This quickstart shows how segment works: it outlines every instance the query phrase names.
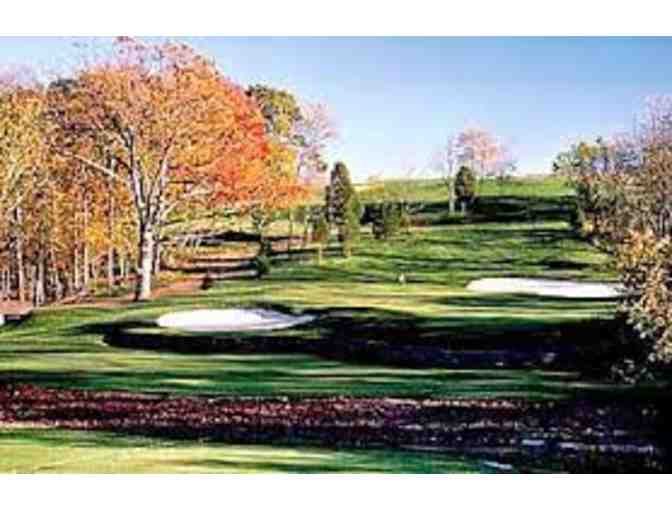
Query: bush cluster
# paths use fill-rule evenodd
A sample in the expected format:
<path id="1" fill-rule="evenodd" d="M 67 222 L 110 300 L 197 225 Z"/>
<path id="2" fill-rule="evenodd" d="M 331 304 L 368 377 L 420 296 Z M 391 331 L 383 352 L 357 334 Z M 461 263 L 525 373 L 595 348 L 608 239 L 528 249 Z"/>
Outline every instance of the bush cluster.
<path id="1" fill-rule="evenodd" d="M 311 241 L 318 244 L 323 245 L 327 244 L 329 240 L 330 232 L 330 226 L 325 214 L 321 213 L 314 216 L 311 220 Z"/>
<path id="2" fill-rule="evenodd" d="M 395 203 L 386 203 L 379 206 L 373 211 L 371 216 L 372 226 L 372 232 L 375 239 L 380 240 L 387 240 L 399 233 L 403 228 L 407 228 L 408 219 L 403 213 L 401 206 Z"/>
<path id="3" fill-rule="evenodd" d="M 253 266 L 257 273 L 257 278 L 262 278 L 267 275 L 271 272 L 272 266 L 271 261 L 269 256 L 265 254 L 258 254 L 253 261 Z"/>
<path id="4" fill-rule="evenodd" d="M 476 185 L 477 183 L 476 176 L 472 169 L 466 166 L 462 166 L 459 170 L 455 178 L 455 194 L 462 207 L 464 208 L 473 202 L 476 195 Z"/>

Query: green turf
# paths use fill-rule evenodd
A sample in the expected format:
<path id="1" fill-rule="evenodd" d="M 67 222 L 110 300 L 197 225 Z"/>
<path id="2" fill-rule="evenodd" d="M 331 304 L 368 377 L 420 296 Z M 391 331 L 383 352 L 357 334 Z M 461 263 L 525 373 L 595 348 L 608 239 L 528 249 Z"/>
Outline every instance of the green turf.
<path id="1" fill-rule="evenodd" d="M 530 176 L 510 179 L 502 182 L 490 179 L 478 184 L 478 195 L 485 197 L 517 196 L 522 197 L 555 197 L 566 196 L 571 193 L 565 178 L 552 176 Z M 399 195 L 408 200 L 427 203 L 444 202 L 447 197 L 447 191 L 443 181 L 435 177 L 424 179 L 408 179 L 386 180 L 384 186 L 387 193 Z M 381 186 L 376 183 L 362 183 L 355 187 L 361 189 L 360 194 L 365 201 L 377 198 L 381 193 Z"/>
<path id="2" fill-rule="evenodd" d="M 509 295 L 481 295 L 467 292 L 463 287 L 470 279 L 488 276 L 528 275 L 603 279 L 612 277 L 602 259 L 590 246 L 569 236 L 565 223 L 505 225 L 451 226 L 422 229 L 383 246 L 367 237 L 351 260 L 331 259 L 324 265 L 292 264 L 279 267 L 266 281 L 227 282 L 197 296 L 163 299 L 118 310 L 83 309 L 40 311 L 26 323 L 0 331 L 0 372 L 6 378 L 65 387 L 243 395 L 298 394 L 303 395 L 510 396 L 567 396 L 587 386 L 601 390 L 610 386 L 578 379 L 578 374 L 520 370 L 460 370 L 434 369 L 418 370 L 356 364 L 302 354 L 290 355 L 265 354 L 187 355 L 112 348 L 103 342 L 105 328 L 111 323 L 152 319 L 170 310 L 237 305 L 287 305 L 322 310 L 341 316 L 344 325 L 370 320 L 386 322 L 389 316 L 413 324 L 414 341 L 438 342 L 459 339 L 464 348 L 483 348 L 480 341 L 509 331 L 509 337 L 489 341 L 489 348 L 509 348 L 508 340 L 596 317 L 609 317 L 614 303 L 599 301 L 577 301 Z M 308 339 L 320 336 L 319 321 L 315 327 L 303 328 L 295 334 Z M 396 281 L 399 272 L 405 272 L 410 283 L 401 287 Z M 396 336 L 392 330 L 386 339 L 402 343 L 411 339 Z"/>
<path id="3" fill-rule="evenodd" d="M 195 441 L 168 441 L 95 432 L 77 432 L 39 429 L 0 429 L 0 473 L 34 473 L 38 474 L 59 473 L 120 473 L 125 474 L 150 473 L 195 474 L 226 473 L 381 473 L 489 473 L 498 471 L 481 462 L 450 455 L 376 450 L 333 450 L 309 448 L 209 444 Z"/>

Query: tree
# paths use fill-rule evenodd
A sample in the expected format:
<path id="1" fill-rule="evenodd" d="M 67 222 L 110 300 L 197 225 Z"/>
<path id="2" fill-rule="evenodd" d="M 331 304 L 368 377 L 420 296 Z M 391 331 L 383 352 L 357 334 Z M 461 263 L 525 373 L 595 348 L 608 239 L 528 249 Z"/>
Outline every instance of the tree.
<path id="1" fill-rule="evenodd" d="M 583 218 L 583 224 L 578 226 L 580 231 L 605 251 L 613 253 L 616 245 L 623 240 L 628 227 L 631 208 L 626 205 L 627 201 L 622 194 L 626 189 L 624 178 L 628 180 L 629 157 L 623 152 L 615 141 L 608 142 L 604 139 L 599 137 L 593 142 L 582 141 L 571 146 L 569 150 L 559 154 L 553 164 L 553 170 L 556 174 L 565 176 L 569 184 L 574 188 L 575 194 L 577 217 Z"/>
<path id="2" fill-rule="evenodd" d="M 476 177 L 473 171 L 468 166 L 462 166 L 458 172 L 455 181 L 455 193 L 460 204 L 463 212 L 466 212 L 467 205 L 473 201 L 476 195 Z"/>
<path id="3" fill-rule="evenodd" d="M 433 165 L 438 172 L 447 191 L 448 196 L 449 210 L 450 214 L 455 213 L 455 182 L 454 184 L 455 173 L 460 160 L 459 148 L 455 137 L 448 137 L 443 145 L 435 152 Z"/>
<path id="4" fill-rule="evenodd" d="M 501 194 L 501 189 L 504 185 L 517 170 L 517 161 L 509 147 L 502 144 L 500 144 L 499 157 L 495 162 L 492 169 L 492 176 L 496 181 L 500 188 L 500 192 Z"/>
<path id="5" fill-rule="evenodd" d="M 401 207 L 398 203 L 390 202 L 386 202 L 378 204 L 373 212 L 372 225 L 372 233 L 375 239 L 384 241 L 389 239 L 396 235 L 402 227 L 403 219 Z"/>
<path id="6" fill-rule="evenodd" d="M 295 134 L 298 145 L 298 171 L 300 179 L 309 186 L 319 186 L 325 184 L 321 181 L 328 175 L 328 166 L 325 162 L 325 153 L 329 144 L 339 137 L 334 119 L 326 105 L 322 103 L 315 103 L 305 102 L 300 105 L 300 118 L 295 127 Z"/>
<path id="7" fill-rule="evenodd" d="M 349 171 L 344 163 L 338 161 L 332 170 L 330 183 L 326 191 L 326 203 L 328 220 L 330 224 L 337 226 L 339 238 L 343 248 L 343 252 L 346 257 L 351 255 L 352 245 L 358 241 L 360 232 L 360 221 L 363 211 L 355 189 L 351 181 Z"/>
<path id="8" fill-rule="evenodd" d="M 297 125 L 302 119 L 302 112 L 296 99 L 292 94 L 287 91 L 274 88 L 269 86 L 257 84 L 248 88 L 246 92 L 248 96 L 252 97 L 257 103 L 265 120 L 267 134 L 282 144 L 289 146 L 293 146 L 297 144 Z"/>
<path id="9" fill-rule="evenodd" d="M 290 92 L 263 85 L 256 85 L 247 89 L 247 94 L 255 100 L 259 106 L 266 122 L 266 134 L 272 140 L 271 149 L 265 159 L 270 171 L 280 177 L 281 183 L 276 183 L 274 188 L 276 196 L 283 195 L 281 203 L 285 206 L 289 222 L 289 235 L 288 250 L 292 251 L 292 240 L 294 236 L 294 207 L 306 194 L 306 183 L 301 181 L 301 153 L 304 149 L 304 138 L 298 134 L 303 121 L 301 109 L 295 97 Z M 256 228 L 262 238 L 265 231 L 278 217 L 278 200 L 265 200 L 260 204 L 260 208 L 254 212 L 253 219 Z"/>
<path id="10" fill-rule="evenodd" d="M 24 225 L 26 221 L 32 219 L 26 215 L 26 206 L 37 204 L 30 198 L 42 189 L 46 175 L 42 166 L 46 156 L 45 136 L 47 130 L 44 115 L 45 105 L 42 91 L 34 84 L 19 74 L 4 74 L 0 82 L 0 163 L 0 236 L 4 242 L 4 250 L 13 252 L 13 257 L 5 258 L 5 266 L 7 274 L 11 265 L 15 265 L 18 300 L 25 301 L 27 294 L 26 252 L 29 247 Z"/>
<path id="11" fill-rule="evenodd" d="M 87 65 L 75 75 L 72 88 L 54 95 L 54 110 L 61 132 L 65 155 L 119 184 L 132 196 L 138 237 L 138 277 L 135 295 L 137 300 L 150 299 L 154 264 L 162 229 L 170 214 L 181 208 L 246 204 L 254 201 L 256 188 L 247 182 L 240 186 L 235 180 L 243 168 L 256 166 L 268 152 L 264 119 L 256 105 L 241 89 L 224 77 L 212 63 L 185 45 L 172 43 L 147 44 L 131 38 L 119 38 L 103 58 Z M 102 157 L 93 157 L 94 148 L 104 150 Z"/>
<path id="12" fill-rule="evenodd" d="M 620 309 L 631 329 L 627 344 L 627 358 L 614 365 L 614 374 L 632 382 L 647 372 L 648 365 L 672 362 L 672 216 L 672 98 L 660 97 L 649 100 L 645 109 L 632 133 L 615 136 L 609 140 L 599 138 L 593 143 L 579 142 L 557 157 L 553 169 L 566 175 L 575 188 L 578 203 L 592 224 L 591 233 L 606 251 L 614 255 L 621 281 L 625 290 Z"/>
<path id="13" fill-rule="evenodd" d="M 483 179 L 491 176 L 497 162 L 501 160 L 503 152 L 501 143 L 496 139 L 494 135 L 484 129 L 476 128 L 467 128 L 457 135 L 456 143 L 460 161 L 462 165 L 468 166 L 475 172 L 479 179 Z"/>

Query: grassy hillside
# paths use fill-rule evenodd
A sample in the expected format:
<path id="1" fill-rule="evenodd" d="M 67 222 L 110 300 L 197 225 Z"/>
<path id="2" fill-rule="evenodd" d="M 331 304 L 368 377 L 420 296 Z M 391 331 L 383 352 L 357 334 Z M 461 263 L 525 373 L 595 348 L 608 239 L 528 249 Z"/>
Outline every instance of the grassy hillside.
<path id="1" fill-rule="evenodd" d="M 607 301 L 578 301 L 510 295 L 478 295 L 463 289 L 471 279 L 495 276 L 534 276 L 604 280 L 614 278 L 604 257 L 568 231 L 566 222 L 530 222 L 426 226 L 383 244 L 366 235 L 350 260 L 332 256 L 320 267 L 312 261 L 282 264 L 264 281 L 227 281 L 197 295 L 163 299 L 114 309 L 40 310 L 26 323 L 0 331 L 0 369 L 4 378 L 67 387 L 245 395 L 356 395 L 491 396 L 495 395 L 562 396 L 587 386 L 575 371 L 495 370 L 496 366 L 401 368 L 378 363 L 371 366 L 352 360 L 319 357 L 319 353 L 299 346 L 281 354 L 259 350 L 251 356 L 234 352 L 200 355 L 112 347 L 121 336 L 136 340 L 139 348 L 147 345 L 141 338 L 168 334 L 151 325 L 151 321 L 167 311 L 206 307 L 247 306 L 278 306 L 320 314 L 320 320 L 289 333 L 241 335 L 251 345 L 277 336 L 277 342 L 379 342 L 429 345 L 465 351 L 531 349 L 542 340 L 555 349 L 558 336 L 575 347 L 590 342 L 591 338 L 565 338 L 584 321 L 609 317 L 615 304 Z M 403 272 L 408 283 L 402 287 L 396 281 Z M 588 386 L 602 388 L 603 384 L 595 381 Z"/>

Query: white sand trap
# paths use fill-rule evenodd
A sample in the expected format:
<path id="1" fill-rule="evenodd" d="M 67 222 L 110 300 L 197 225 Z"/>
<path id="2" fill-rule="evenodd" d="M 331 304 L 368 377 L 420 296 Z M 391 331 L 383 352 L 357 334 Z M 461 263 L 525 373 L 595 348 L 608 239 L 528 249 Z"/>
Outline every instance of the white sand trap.
<path id="1" fill-rule="evenodd" d="M 288 328 L 314 320 L 315 316 L 307 315 L 293 316 L 274 311 L 259 309 L 241 309 L 232 308 L 228 309 L 205 309 L 170 313 L 162 316 L 157 320 L 157 324 L 161 327 L 197 332 L 222 332 L 268 330 Z"/>
<path id="2" fill-rule="evenodd" d="M 471 291 L 487 293 L 512 293 L 529 294 L 541 296 L 571 298 L 580 298 L 601 299 L 616 298 L 622 295 L 620 286 L 615 284 L 578 282 L 565 280 L 537 279 L 526 278 L 486 278 L 470 282 L 466 288 Z"/>

